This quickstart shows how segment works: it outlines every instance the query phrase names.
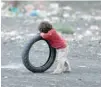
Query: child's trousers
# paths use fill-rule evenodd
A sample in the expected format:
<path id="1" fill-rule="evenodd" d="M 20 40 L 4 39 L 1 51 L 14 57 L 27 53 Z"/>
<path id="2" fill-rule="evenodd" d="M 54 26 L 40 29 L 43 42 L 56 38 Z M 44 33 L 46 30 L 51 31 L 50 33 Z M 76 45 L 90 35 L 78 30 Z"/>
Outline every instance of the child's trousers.
<path id="1" fill-rule="evenodd" d="M 61 49 L 57 49 L 57 57 L 56 62 L 57 60 L 57 66 L 53 73 L 60 73 L 68 71 L 71 71 L 71 68 L 69 62 L 67 58 L 68 52 L 68 47 Z"/>

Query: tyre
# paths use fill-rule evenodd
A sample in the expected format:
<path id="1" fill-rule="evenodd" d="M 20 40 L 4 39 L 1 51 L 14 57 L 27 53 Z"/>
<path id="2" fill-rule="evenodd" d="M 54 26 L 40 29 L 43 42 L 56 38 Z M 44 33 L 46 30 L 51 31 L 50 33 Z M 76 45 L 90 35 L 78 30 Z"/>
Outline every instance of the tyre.
<path id="1" fill-rule="evenodd" d="M 27 69 L 35 73 L 35 72 L 40 73 L 45 71 L 51 67 L 55 60 L 56 56 L 56 49 L 50 46 L 49 42 L 48 41 L 43 39 L 40 35 L 41 34 L 37 34 L 29 43 L 25 48 L 24 52 L 23 53 L 22 59 L 23 63 Z M 32 46 L 32 44 L 33 46 L 35 42 L 40 41 L 40 40 L 44 40 L 48 45 L 49 49 L 49 57 L 48 57 L 46 62 L 44 62 L 46 63 L 41 66 L 37 67 L 36 67 L 33 65 L 29 59 L 29 53 Z M 40 44 L 41 44 L 41 43 L 40 42 Z"/>

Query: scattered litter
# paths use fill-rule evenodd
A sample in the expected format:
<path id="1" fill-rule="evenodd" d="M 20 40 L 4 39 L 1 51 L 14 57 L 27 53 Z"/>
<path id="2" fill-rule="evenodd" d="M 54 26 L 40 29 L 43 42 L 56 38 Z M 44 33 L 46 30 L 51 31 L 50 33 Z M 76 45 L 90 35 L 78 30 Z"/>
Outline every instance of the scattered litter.
<path id="1" fill-rule="evenodd" d="M 51 22 L 50 21 L 50 19 L 46 17 L 47 18 L 42 19 L 45 21 Z"/>
<path id="2" fill-rule="evenodd" d="M 95 16 L 94 19 L 98 21 L 101 20 L 101 16 Z"/>
<path id="3" fill-rule="evenodd" d="M 81 28 L 77 28 L 77 30 L 81 30 Z"/>
<path id="4" fill-rule="evenodd" d="M 92 41 L 100 40 L 101 37 L 92 37 L 91 40 Z"/>
<path id="5" fill-rule="evenodd" d="M 94 18 L 90 15 L 89 15 L 84 14 L 79 17 L 85 20 L 90 21 L 92 20 L 90 19 Z"/>
<path id="6" fill-rule="evenodd" d="M 52 17 L 52 21 L 54 22 L 55 21 L 59 21 L 59 18 L 57 17 Z"/>
<path id="7" fill-rule="evenodd" d="M 64 14 L 63 15 L 64 18 L 70 17 L 71 16 L 67 13 L 66 13 Z"/>
<path id="8" fill-rule="evenodd" d="M 1 9 L 4 7 L 5 3 L 3 2 L 1 2 Z"/>
<path id="9" fill-rule="evenodd" d="M 17 38 L 16 39 L 22 40 L 23 38 L 23 37 L 19 35 L 15 37 Z"/>
<path id="10" fill-rule="evenodd" d="M 59 8 L 59 4 L 57 3 L 51 3 L 49 6 L 50 8 L 57 9 Z"/>
<path id="11" fill-rule="evenodd" d="M 62 9 L 67 10 L 71 11 L 73 9 L 69 6 L 62 7 L 64 8 Z"/>
<path id="12" fill-rule="evenodd" d="M 81 40 L 82 40 L 83 36 L 84 35 L 78 35 L 78 39 Z"/>
<path id="13" fill-rule="evenodd" d="M 86 66 L 77 66 L 83 68 L 88 67 Z"/>
<path id="14" fill-rule="evenodd" d="M 84 33 L 84 36 L 91 36 L 92 34 L 92 32 L 88 30 L 87 29 Z"/>
<path id="15" fill-rule="evenodd" d="M 80 34 L 75 33 L 73 34 L 75 39 L 76 40 L 82 40 L 84 36 Z"/>
<path id="16" fill-rule="evenodd" d="M 99 30 L 100 28 L 96 25 L 91 25 L 89 29 L 94 30 Z"/>

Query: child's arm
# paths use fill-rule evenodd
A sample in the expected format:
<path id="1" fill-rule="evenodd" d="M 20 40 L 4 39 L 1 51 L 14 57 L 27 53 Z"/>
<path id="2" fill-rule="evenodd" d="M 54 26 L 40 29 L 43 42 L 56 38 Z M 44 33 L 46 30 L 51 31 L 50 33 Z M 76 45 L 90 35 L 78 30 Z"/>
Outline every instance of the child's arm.
<path id="1" fill-rule="evenodd" d="M 45 39 L 47 39 L 52 35 L 51 32 L 47 32 L 49 33 L 42 33 L 40 34 L 42 38 L 43 37 Z"/>

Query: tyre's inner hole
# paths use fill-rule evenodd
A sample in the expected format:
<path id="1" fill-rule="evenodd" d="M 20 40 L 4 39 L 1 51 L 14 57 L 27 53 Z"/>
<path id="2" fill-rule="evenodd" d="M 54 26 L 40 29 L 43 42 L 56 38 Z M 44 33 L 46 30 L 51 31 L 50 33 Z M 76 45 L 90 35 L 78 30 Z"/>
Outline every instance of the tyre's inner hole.
<path id="1" fill-rule="evenodd" d="M 48 59 L 49 55 L 49 48 L 47 43 L 45 42 L 47 41 L 41 40 L 36 42 L 32 45 L 32 46 L 29 53 L 29 59 L 31 64 L 36 67 L 39 67 L 45 64 Z"/>

